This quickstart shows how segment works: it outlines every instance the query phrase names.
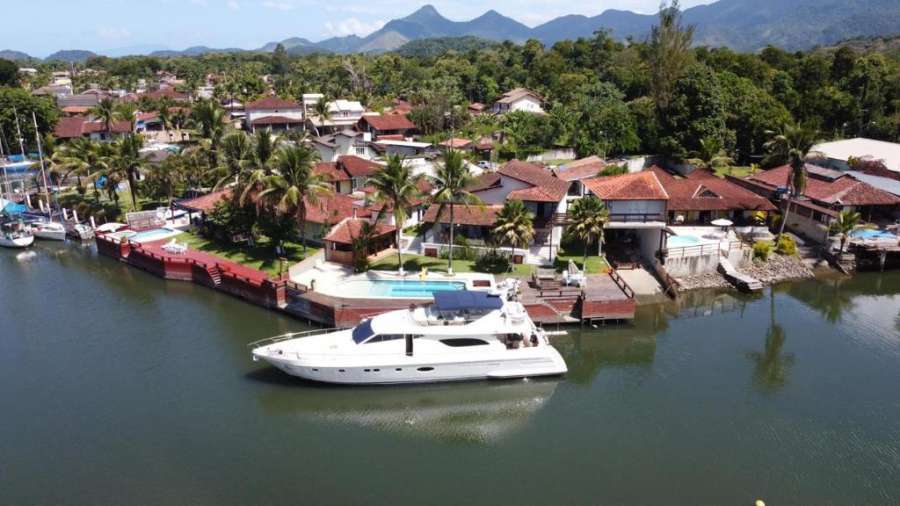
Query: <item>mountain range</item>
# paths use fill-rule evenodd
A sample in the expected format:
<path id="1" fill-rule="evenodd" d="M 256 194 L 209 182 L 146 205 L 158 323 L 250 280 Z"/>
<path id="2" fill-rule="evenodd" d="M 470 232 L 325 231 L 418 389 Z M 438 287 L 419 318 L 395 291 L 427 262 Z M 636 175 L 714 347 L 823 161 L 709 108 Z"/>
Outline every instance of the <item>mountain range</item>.
<path id="1" fill-rule="evenodd" d="M 720 0 L 713 3 L 683 10 L 684 23 L 696 26 L 695 43 L 701 45 L 730 47 L 740 51 L 756 51 L 770 44 L 789 50 L 800 50 L 829 45 L 851 38 L 885 36 L 900 33 L 900 0 Z M 396 50 L 411 41 L 435 38 L 474 37 L 494 41 L 507 40 L 518 43 L 533 38 L 549 45 L 561 40 L 592 36 L 596 30 L 608 30 L 612 37 L 622 40 L 629 38 L 641 39 L 647 36 L 658 16 L 609 9 L 596 16 L 569 15 L 556 18 L 532 28 L 492 9 L 469 21 L 454 21 L 442 16 L 432 5 L 425 5 L 406 17 L 392 20 L 376 31 L 364 37 L 354 35 L 330 38 L 317 42 L 298 37 L 268 43 L 256 49 L 193 47 L 180 51 L 167 50 L 148 52 L 154 56 L 192 56 L 210 53 L 249 51 L 272 52 L 280 42 L 290 54 L 304 54 L 316 52 L 348 53 L 353 52 L 380 52 Z M 23 53 L 3 50 L 0 57 L 22 59 Z M 73 55 L 62 51 L 47 58 L 70 60 Z"/>

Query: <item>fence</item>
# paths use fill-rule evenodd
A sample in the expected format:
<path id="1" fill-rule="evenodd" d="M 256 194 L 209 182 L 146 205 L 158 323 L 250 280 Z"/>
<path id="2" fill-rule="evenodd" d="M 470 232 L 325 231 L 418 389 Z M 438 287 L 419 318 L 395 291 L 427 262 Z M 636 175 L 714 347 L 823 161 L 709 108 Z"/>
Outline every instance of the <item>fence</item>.
<path id="1" fill-rule="evenodd" d="M 498 253 L 514 260 L 517 257 L 521 257 L 523 263 L 529 250 L 522 248 L 497 247 L 497 248 L 482 246 L 460 245 L 453 245 L 454 258 L 462 258 L 474 256 L 479 257 L 489 253 Z M 447 253 L 451 245 L 442 243 L 422 242 L 420 245 L 420 254 L 425 256 L 438 257 L 444 257 Z"/>
<path id="2" fill-rule="evenodd" d="M 713 255 L 729 256 L 732 251 L 739 250 L 745 247 L 740 241 L 728 241 L 724 246 L 719 242 L 672 248 L 667 249 L 666 259 L 675 259 L 702 256 Z"/>

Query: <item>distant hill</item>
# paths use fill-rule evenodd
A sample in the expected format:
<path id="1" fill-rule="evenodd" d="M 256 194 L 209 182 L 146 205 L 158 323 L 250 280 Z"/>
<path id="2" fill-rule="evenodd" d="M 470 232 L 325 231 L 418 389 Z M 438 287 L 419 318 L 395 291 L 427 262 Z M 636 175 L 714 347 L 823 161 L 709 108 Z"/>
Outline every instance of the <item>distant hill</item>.
<path id="1" fill-rule="evenodd" d="M 26 61 L 34 59 L 29 55 L 25 53 L 18 51 L 6 49 L 7 50 L 0 50 L 0 58 L 13 61 Z"/>
<path id="2" fill-rule="evenodd" d="M 61 61 L 69 63 L 82 63 L 88 59 L 97 56 L 97 54 L 93 52 L 85 50 L 61 50 L 52 54 L 45 59 L 47 61 Z"/>
<path id="3" fill-rule="evenodd" d="M 479 50 L 491 47 L 497 45 L 497 42 L 473 36 L 466 36 L 462 37 L 449 37 L 422 39 L 410 41 L 405 44 L 395 51 L 404 56 L 431 57 L 442 55 L 448 51 L 465 52 L 472 50 Z"/>
<path id="4" fill-rule="evenodd" d="M 696 26 L 695 45 L 724 46 L 741 51 L 756 51 L 770 44 L 789 50 L 801 50 L 833 45 L 843 40 L 858 38 L 884 37 L 900 34 L 900 0 L 720 0 L 713 3 L 685 9 L 683 13 L 684 23 Z M 340 53 L 361 52 L 380 52 L 397 50 L 411 41 L 468 37 L 520 43 L 532 38 L 549 45 L 561 40 L 592 36 L 597 30 L 606 30 L 615 38 L 622 40 L 629 38 L 645 39 L 658 16 L 619 10 L 607 10 L 596 16 L 570 15 L 562 16 L 532 28 L 492 10 L 468 21 L 455 21 L 445 18 L 432 5 L 425 5 L 406 17 L 391 20 L 380 29 L 364 37 L 357 36 L 333 37 L 315 43 L 299 36 L 272 42 L 252 51 L 271 52 L 280 43 L 292 54 L 306 54 L 319 51 Z M 181 51 L 153 51 L 152 56 L 187 56 L 246 51 L 238 48 L 216 49 L 198 46 Z M 58 59 L 83 58 L 86 52 L 64 51 L 52 56 Z"/>

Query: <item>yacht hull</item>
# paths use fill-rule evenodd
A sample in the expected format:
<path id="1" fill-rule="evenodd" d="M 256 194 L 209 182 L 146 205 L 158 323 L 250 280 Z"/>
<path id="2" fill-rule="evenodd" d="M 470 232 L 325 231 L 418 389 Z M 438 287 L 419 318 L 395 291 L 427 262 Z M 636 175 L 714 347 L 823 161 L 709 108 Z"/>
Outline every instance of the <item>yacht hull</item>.
<path id="1" fill-rule="evenodd" d="M 380 363 L 338 365 L 331 361 L 307 360 L 254 354 L 254 360 L 263 360 L 290 375 L 317 382 L 353 385 L 371 384 L 376 385 L 486 380 L 491 379 L 509 379 L 561 375 L 567 373 L 567 366 L 557 351 L 549 345 L 537 348 L 519 350 L 513 353 L 522 354 L 516 357 L 485 357 L 479 360 L 447 361 L 434 356 L 432 361 L 427 357 L 398 357 L 394 360 L 387 359 Z"/>
<path id="2" fill-rule="evenodd" d="M 26 236 L 14 238 L 10 238 L 2 236 L 0 236 L 0 247 L 15 248 L 25 248 L 30 246 L 33 244 L 34 238 L 33 236 Z"/>
<path id="3" fill-rule="evenodd" d="M 34 230 L 33 232 L 34 238 L 45 240 L 66 241 L 66 232 L 64 228 L 60 230 L 43 229 L 45 230 Z"/>

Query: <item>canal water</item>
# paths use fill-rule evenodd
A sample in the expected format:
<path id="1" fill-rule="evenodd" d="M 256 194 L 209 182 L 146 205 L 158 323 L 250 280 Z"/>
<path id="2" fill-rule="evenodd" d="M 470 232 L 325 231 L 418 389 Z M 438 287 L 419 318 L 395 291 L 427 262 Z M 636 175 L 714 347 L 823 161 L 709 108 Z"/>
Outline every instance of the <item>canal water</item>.
<path id="1" fill-rule="evenodd" d="M 303 383 L 250 360 L 246 342 L 303 327 L 300 323 L 192 284 L 161 280 L 98 255 L 90 248 L 41 243 L 30 253 L 0 251 L 0 505 L 127 505 L 370 504 L 488 505 L 517 504 L 751 505 L 759 497 L 771 505 L 899 504 L 900 488 L 900 275 L 893 273 L 786 284 L 755 298 L 703 292 L 680 304 L 641 307 L 635 325 L 599 328 L 554 338 L 571 371 L 562 379 L 408 387 L 334 388 Z"/>

